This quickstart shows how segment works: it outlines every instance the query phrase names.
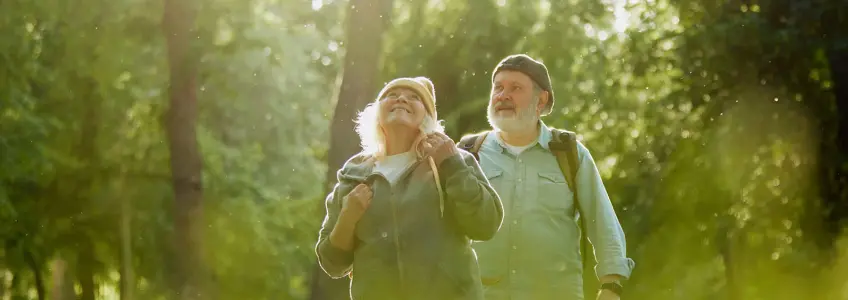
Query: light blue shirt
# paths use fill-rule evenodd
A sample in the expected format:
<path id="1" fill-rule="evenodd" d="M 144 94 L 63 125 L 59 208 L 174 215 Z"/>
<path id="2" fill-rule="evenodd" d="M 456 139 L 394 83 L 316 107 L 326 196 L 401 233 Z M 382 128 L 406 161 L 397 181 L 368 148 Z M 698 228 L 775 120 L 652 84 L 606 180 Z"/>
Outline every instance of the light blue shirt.
<path id="1" fill-rule="evenodd" d="M 486 293 L 486 300 L 510 300 L 583 299 L 582 274 L 582 263 L 579 246 L 581 234 L 574 211 L 574 196 L 567 184 L 554 155 L 547 146 L 553 136 L 549 128 L 541 122 L 540 135 L 534 144 L 516 156 L 510 152 L 494 131 L 490 132 L 481 146 L 479 153 L 481 167 L 503 202 L 505 214 L 502 226 L 493 239 L 485 242 L 476 242 L 472 245 L 477 254 Z M 624 234 L 591 154 L 585 146 L 577 142 L 579 166 L 575 182 L 578 187 L 581 215 L 587 217 L 585 225 L 596 256 L 596 276 L 618 274 L 628 279 L 635 265 L 634 261 L 626 256 L 626 243 Z"/>

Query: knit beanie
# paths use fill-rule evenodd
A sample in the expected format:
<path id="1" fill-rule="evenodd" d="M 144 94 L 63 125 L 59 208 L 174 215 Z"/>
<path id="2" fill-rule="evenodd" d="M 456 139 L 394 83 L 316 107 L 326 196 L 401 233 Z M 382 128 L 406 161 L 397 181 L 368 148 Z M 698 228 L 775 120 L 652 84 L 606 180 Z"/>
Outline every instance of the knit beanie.
<path id="1" fill-rule="evenodd" d="M 519 71 L 530 77 L 541 89 L 548 92 L 549 96 L 545 108 L 540 115 L 547 115 L 551 113 L 554 103 L 554 94 L 552 90 L 551 82 L 547 68 L 544 64 L 524 54 L 515 54 L 506 57 L 496 66 L 492 74 L 492 82 L 494 82 L 495 75 L 500 71 L 507 70 Z"/>
<path id="2" fill-rule="evenodd" d="M 403 77 L 395 79 L 385 85 L 378 95 L 377 100 L 382 99 L 389 90 L 400 87 L 407 88 L 416 92 L 421 98 L 427 112 L 434 120 L 438 120 L 435 104 L 436 99 L 435 95 L 434 86 L 430 79 L 421 76 L 417 77 Z"/>

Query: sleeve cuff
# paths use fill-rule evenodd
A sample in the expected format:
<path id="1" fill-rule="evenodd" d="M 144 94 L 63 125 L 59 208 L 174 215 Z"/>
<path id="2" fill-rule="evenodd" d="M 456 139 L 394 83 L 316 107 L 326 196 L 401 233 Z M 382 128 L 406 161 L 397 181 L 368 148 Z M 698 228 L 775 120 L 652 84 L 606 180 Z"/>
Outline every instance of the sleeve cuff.
<path id="1" fill-rule="evenodd" d="M 596 274 L 599 278 L 608 275 L 620 275 L 626 279 L 630 278 L 632 270 L 635 266 L 635 262 L 629 258 L 620 258 L 622 259 L 609 260 L 601 262 L 595 267 Z"/>
<path id="2" fill-rule="evenodd" d="M 353 251 L 344 250 L 333 245 L 329 240 L 325 240 L 319 247 L 319 255 L 321 260 L 332 265 L 343 265 L 348 263 L 353 260 Z"/>

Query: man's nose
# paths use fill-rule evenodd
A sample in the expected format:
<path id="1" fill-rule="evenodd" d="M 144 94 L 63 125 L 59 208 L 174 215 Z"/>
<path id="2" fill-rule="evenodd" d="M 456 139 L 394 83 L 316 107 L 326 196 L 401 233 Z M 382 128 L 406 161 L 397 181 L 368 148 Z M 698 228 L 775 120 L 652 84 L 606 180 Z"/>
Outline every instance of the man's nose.
<path id="1" fill-rule="evenodd" d="M 494 98 L 495 102 L 498 102 L 510 100 L 509 95 L 506 94 L 505 91 L 501 91 L 494 94 Z"/>

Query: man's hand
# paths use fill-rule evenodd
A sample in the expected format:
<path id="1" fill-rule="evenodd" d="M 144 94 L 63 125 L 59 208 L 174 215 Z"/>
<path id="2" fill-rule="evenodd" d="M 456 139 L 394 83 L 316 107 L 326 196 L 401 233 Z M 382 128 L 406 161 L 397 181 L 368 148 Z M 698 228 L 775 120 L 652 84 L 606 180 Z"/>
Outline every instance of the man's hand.
<path id="1" fill-rule="evenodd" d="M 426 156 L 431 156 L 437 166 L 447 158 L 457 153 L 455 142 L 446 135 L 445 134 L 436 132 L 428 135 L 421 143 L 422 153 Z"/>
<path id="2" fill-rule="evenodd" d="M 611 291 L 603 289 L 598 293 L 597 300 L 620 300 L 620 298 L 618 295 Z"/>
<path id="3" fill-rule="evenodd" d="M 597 300 L 619 300 L 620 296 L 609 290 L 603 289 L 598 292 Z M 601 284 L 620 281 L 624 279 L 623 276 L 616 274 L 605 275 L 599 278 Z"/>

